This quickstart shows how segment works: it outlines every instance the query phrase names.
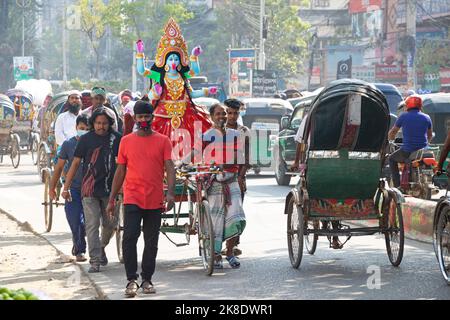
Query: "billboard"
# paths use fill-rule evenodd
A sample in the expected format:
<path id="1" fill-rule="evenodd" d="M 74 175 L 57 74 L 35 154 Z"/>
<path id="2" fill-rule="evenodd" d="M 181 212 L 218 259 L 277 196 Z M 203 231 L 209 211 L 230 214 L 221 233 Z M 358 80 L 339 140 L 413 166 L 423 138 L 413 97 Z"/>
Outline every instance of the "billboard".
<path id="1" fill-rule="evenodd" d="M 249 98 L 252 96 L 251 89 L 251 83 L 252 79 L 251 74 L 251 70 L 254 69 L 255 61 L 255 49 L 229 49 L 229 93 L 230 97 L 237 98 Z"/>
<path id="2" fill-rule="evenodd" d="M 34 75 L 34 59 L 31 55 L 31 57 L 13 57 L 14 73 L 14 79 L 15 81 L 26 80 L 32 79 Z"/>
<path id="3" fill-rule="evenodd" d="M 382 0 L 350 0 L 349 5 L 349 10 L 350 14 L 360 13 L 364 13 L 368 11 L 372 10 L 376 8 L 381 9 L 382 4 Z"/>
<path id="4" fill-rule="evenodd" d="M 384 82 L 394 84 L 407 84 L 407 67 L 404 65 L 401 66 L 397 65 L 387 65 L 377 64 L 375 67 L 375 77 L 378 82 Z"/>
<path id="5" fill-rule="evenodd" d="M 276 71 L 262 70 L 254 70 L 252 78 L 252 97 L 271 97 L 277 92 L 278 88 L 277 83 L 278 77 Z"/>

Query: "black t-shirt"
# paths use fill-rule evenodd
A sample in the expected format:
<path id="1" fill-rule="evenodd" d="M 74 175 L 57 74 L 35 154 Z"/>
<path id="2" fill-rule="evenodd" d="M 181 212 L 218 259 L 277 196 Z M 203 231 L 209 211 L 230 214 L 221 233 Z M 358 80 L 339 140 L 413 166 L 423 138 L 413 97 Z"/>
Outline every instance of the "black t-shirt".
<path id="1" fill-rule="evenodd" d="M 83 159 L 83 168 L 82 193 L 82 197 L 108 197 L 111 191 L 112 182 L 116 167 L 116 159 L 121 138 L 120 134 L 114 131 L 104 136 L 99 136 L 93 130 L 81 137 L 74 152 L 74 156 Z"/>

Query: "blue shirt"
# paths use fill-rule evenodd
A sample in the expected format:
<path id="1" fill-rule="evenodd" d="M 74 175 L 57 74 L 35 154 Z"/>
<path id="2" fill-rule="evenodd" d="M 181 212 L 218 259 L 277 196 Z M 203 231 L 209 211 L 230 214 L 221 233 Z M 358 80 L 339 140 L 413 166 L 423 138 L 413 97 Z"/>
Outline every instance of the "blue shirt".
<path id="1" fill-rule="evenodd" d="M 411 110 L 400 115 L 396 122 L 396 127 L 402 128 L 403 136 L 403 144 L 402 149 L 408 152 L 413 152 L 425 148 L 427 145 L 427 131 L 432 128 L 432 123 L 430 118 L 427 114 L 420 112 L 417 110 Z"/>
<path id="2" fill-rule="evenodd" d="M 59 153 L 59 158 L 67 161 L 63 172 L 67 173 L 72 165 L 74 154 L 78 141 L 76 137 L 73 137 L 67 140 L 62 144 L 61 149 Z M 82 165 L 80 165 L 74 177 L 72 182 L 71 189 L 81 190 L 82 178 Z"/>

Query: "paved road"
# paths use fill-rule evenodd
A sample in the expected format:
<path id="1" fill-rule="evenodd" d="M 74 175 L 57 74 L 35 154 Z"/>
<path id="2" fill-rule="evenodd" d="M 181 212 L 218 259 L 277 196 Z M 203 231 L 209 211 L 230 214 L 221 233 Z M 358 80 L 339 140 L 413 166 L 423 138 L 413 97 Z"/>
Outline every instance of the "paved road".
<path id="1" fill-rule="evenodd" d="M 320 239 L 315 256 L 305 255 L 299 270 L 292 269 L 287 253 L 286 232 L 286 219 L 283 213 L 284 199 L 290 188 L 277 186 L 272 175 L 263 175 L 249 177 L 249 190 L 245 203 L 247 218 L 247 228 L 241 239 L 241 248 L 244 253 L 241 259 L 242 266 L 239 271 L 227 267 L 210 277 L 204 276 L 194 237 L 190 246 L 177 248 L 161 235 L 156 273 L 153 279 L 158 295 L 137 299 L 450 299 L 450 289 L 442 280 L 432 246 L 414 241 L 406 241 L 404 260 L 399 268 L 392 267 L 387 257 L 384 239 L 379 236 L 372 236 L 352 238 L 342 251 L 329 249 L 326 239 Z M 8 164 L 0 164 L 0 208 L 12 214 L 21 221 L 28 221 L 38 233 L 44 230 L 42 202 L 43 188 L 29 156 L 23 156 L 20 168 L 15 170 Z M 111 263 L 99 273 L 91 277 L 111 299 L 122 299 L 125 282 L 123 265 L 117 262 L 114 238 L 106 251 Z M 52 232 L 43 235 L 62 251 L 69 254 L 71 247 L 71 239 L 63 208 L 56 210 Z M 374 268 L 380 270 L 380 288 L 368 289 L 369 270 Z M 184 236 L 177 235 L 179 240 L 183 241 Z M 138 251 L 142 252 L 142 241 Z M 83 264 L 86 271 L 89 265 Z"/>

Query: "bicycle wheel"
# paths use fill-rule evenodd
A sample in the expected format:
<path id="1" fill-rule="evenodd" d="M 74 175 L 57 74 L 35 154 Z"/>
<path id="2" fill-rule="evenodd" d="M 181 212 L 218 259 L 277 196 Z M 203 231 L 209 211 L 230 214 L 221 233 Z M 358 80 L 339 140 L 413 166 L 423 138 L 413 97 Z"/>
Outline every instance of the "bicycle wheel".
<path id="1" fill-rule="evenodd" d="M 38 159 L 37 153 L 38 153 L 39 144 L 36 137 L 33 137 L 32 140 L 31 147 L 31 151 L 32 161 L 33 165 L 37 165 Z"/>
<path id="2" fill-rule="evenodd" d="M 45 182 L 44 191 L 44 204 L 43 202 L 44 208 L 45 230 L 46 232 L 50 232 L 52 227 L 53 209 L 53 202 L 50 197 L 49 190 L 50 192 L 50 185 L 51 177 L 50 172 L 47 170 L 43 173 L 44 177 L 44 184 Z"/>
<path id="3" fill-rule="evenodd" d="M 11 142 L 10 155 L 13 167 L 17 169 L 20 163 L 20 148 L 19 141 L 16 135 L 15 134 L 12 138 Z"/>
<path id="4" fill-rule="evenodd" d="M 397 200 L 394 196 L 390 195 L 389 203 L 387 208 L 388 212 L 384 214 L 385 224 L 386 229 L 385 232 L 385 237 L 387 253 L 390 261 L 393 266 L 399 266 L 402 260 L 403 255 L 404 243 L 404 231 L 402 213 L 401 207 Z"/>
<path id="5" fill-rule="evenodd" d="M 318 235 L 316 234 L 312 234 L 306 235 L 305 233 L 304 237 L 304 241 L 307 252 L 311 255 L 315 253 L 317 245 L 318 239 Z M 305 228 L 316 231 L 319 229 L 319 221 L 315 221 L 309 220 L 311 221 L 305 222 Z"/>
<path id="6" fill-rule="evenodd" d="M 118 200 L 116 203 L 116 213 L 118 213 L 118 224 L 116 230 L 116 243 L 118 259 L 120 263 L 124 263 L 123 254 L 123 249 L 122 244 L 123 240 L 124 220 L 124 214 L 123 197 L 119 196 Z"/>
<path id="7" fill-rule="evenodd" d="M 294 198 L 292 196 L 288 204 L 287 230 L 288 250 L 291 263 L 293 267 L 297 269 L 300 265 L 302 259 L 303 247 L 304 225 L 303 220 L 303 210 L 301 206 L 296 205 Z"/>
<path id="8" fill-rule="evenodd" d="M 208 276 L 212 275 L 214 269 L 215 247 L 215 236 L 212 221 L 210 214 L 208 201 L 205 200 L 198 204 L 197 203 L 198 221 L 198 234 L 199 248 L 200 254 L 202 258 L 203 266 L 205 271 Z"/>
<path id="9" fill-rule="evenodd" d="M 440 214 L 436 230 L 437 250 L 437 255 L 440 269 L 445 281 L 446 281 L 447 285 L 450 285 L 449 273 L 450 271 L 450 207 L 446 207 Z"/>

